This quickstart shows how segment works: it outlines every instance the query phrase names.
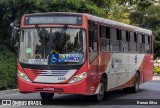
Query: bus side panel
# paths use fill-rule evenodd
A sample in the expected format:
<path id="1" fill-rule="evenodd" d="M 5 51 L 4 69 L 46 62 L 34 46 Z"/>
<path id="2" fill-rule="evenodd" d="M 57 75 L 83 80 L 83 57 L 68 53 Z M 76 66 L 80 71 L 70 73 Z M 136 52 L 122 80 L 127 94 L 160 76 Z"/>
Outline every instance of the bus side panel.
<path id="1" fill-rule="evenodd" d="M 144 60 L 143 74 L 143 82 L 145 82 L 151 80 L 153 77 L 153 56 L 150 54 L 146 54 Z"/>
<path id="2" fill-rule="evenodd" d="M 113 53 L 110 60 L 109 65 L 110 63 L 109 67 L 107 67 L 105 72 L 108 74 L 108 87 L 107 85 L 108 90 L 115 89 L 113 88 L 122 87 L 120 88 L 126 87 L 133 86 L 134 82 L 134 77 L 138 69 L 139 70 L 141 75 L 143 72 L 142 73 L 143 68 L 143 64 L 144 54 L 130 54 L 130 57 L 128 54 L 122 53 L 123 54 L 119 53 Z"/>

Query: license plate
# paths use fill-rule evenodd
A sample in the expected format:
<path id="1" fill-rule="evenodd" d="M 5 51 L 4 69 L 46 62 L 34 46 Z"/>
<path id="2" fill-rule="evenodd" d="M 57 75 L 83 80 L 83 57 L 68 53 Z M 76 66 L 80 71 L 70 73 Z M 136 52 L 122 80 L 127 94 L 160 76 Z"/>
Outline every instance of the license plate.
<path id="1" fill-rule="evenodd" d="M 54 91 L 54 88 L 50 87 L 44 87 L 44 90 L 49 91 Z"/>

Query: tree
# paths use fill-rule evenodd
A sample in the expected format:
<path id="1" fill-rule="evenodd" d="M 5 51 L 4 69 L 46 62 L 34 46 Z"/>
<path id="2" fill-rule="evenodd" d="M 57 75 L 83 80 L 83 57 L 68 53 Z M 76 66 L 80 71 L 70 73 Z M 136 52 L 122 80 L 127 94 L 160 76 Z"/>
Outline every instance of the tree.
<path id="1" fill-rule="evenodd" d="M 19 20 L 19 22 L 21 18 L 24 14 L 28 14 L 38 12 L 79 12 L 90 13 L 99 16 L 106 16 L 105 11 L 98 7 L 92 2 L 84 0 L 1 0 L 0 3 L 0 89 L 5 89 L 9 87 L 11 88 L 16 87 L 16 75 L 17 71 L 16 69 L 17 53 L 12 50 L 13 48 L 14 47 L 10 45 L 10 37 L 12 29 L 12 28 L 8 25 L 15 20 Z M 9 50 L 5 50 L 7 49 L 7 46 Z M 4 78 L 5 76 L 5 80 Z"/>
<path id="2" fill-rule="evenodd" d="M 41 0 L 6 0 L 2 0 L 0 3 L 0 24 L 1 22 L 0 29 L 0 41 L 1 43 L 9 45 L 10 41 L 11 30 L 12 30 L 9 26 L 11 22 L 15 21 L 13 20 L 19 20 L 19 22 L 21 18 L 24 14 L 28 14 L 38 12 L 73 12 L 90 13 L 94 15 L 101 16 L 106 16 L 105 11 L 104 11 L 100 8 L 96 6 L 93 2 L 82 0 L 46 0 L 47 1 Z M 11 45 L 10 47 L 12 47 Z"/>
<path id="3" fill-rule="evenodd" d="M 129 18 L 130 14 L 128 8 L 122 6 L 116 5 L 112 8 L 115 8 L 113 9 L 108 12 L 108 18 L 116 21 L 122 22 L 128 24 L 130 24 L 130 19 Z"/>
<path id="4" fill-rule="evenodd" d="M 136 25 L 144 28 L 149 29 L 153 31 L 154 39 L 154 48 L 155 58 L 158 57 L 160 57 L 160 7 L 159 9 L 160 5 L 155 4 L 151 2 L 147 3 L 145 0 L 145 2 L 138 4 L 137 7 L 134 12 L 131 13 L 130 18 L 133 25 Z"/>

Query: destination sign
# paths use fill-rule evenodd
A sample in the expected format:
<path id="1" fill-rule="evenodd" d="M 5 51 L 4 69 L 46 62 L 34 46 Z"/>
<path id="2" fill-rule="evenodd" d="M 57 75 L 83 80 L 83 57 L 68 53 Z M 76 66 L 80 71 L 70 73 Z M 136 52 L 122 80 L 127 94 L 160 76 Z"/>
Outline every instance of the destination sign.
<path id="1" fill-rule="evenodd" d="M 79 62 L 79 56 L 81 55 L 77 54 L 51 54 L 50 57 L 50 62 L 53 63 L 66 62 Z"/>
<path id="2" fill-rule="evenodd" d="M 59 16 L 53 15 L 55 16 L 51 15 L 38 15 L 34 16 L 27 16 L 26 15 L 24 24 L 27 25 L 32 25 L 36 24 L 34 25 L 39 24 L 61 24 L 76 25 L 81 25 L 82 23 L 82 17 L 80 16 L 66 16 L 60 15 L 62 16 L 57 15 Z"/>

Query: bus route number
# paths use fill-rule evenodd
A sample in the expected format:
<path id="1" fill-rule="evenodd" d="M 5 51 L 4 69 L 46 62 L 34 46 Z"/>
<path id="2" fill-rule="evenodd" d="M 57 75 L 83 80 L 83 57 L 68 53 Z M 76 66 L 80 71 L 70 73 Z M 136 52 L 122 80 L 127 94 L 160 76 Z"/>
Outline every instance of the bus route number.
<path id="1" fill-rule="evenodd" d="M 66 77 L 58 77 L 58 80 L 66 80 Z"/>

